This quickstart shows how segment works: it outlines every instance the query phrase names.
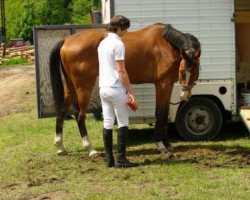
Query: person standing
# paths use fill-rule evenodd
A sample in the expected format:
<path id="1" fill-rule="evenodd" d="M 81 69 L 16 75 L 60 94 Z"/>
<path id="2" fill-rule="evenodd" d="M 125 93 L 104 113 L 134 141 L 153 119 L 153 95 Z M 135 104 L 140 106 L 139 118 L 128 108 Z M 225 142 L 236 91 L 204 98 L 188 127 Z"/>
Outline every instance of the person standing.
<path id="1" fill-rule="evenodd" d="M 98 47 L 99 71 L 99 79 L 100 95 L 103 112 L 103 139 L 106 157 L 106 163 L 108 167 L 113 167 L 113 166 L 121 168 L 134 167 L 138 165 L 137 163 L 133 163 L 127 160 L 126 155 L 126 144 L 128 131 L 129 117 L 129 109 L 126 103 L 129 96 L 134 101 L 136 100 L 135 93 L 131 86 L 130 81 L 125 66 L 125 47 L 120 37 L 125 34 L 130 26 L 130 20 L 122 15 L 117 15 L 112 18 L 108 28 L 108 34 L 106 38 L 102 40 Z M 113 126 L 115 121 L 115 117 L 118 125 L 117 146 L 117 156 L 114 160 L 113 151 Z"/>

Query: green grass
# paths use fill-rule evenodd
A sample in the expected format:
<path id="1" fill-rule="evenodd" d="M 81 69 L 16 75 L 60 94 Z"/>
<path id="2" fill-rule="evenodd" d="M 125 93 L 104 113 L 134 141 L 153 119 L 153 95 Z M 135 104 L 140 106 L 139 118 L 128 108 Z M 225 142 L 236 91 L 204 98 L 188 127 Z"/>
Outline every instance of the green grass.
<path id="1" fill-rule="evenodd" d="M 23 113 L 15 114 L 0 118 L 0 199 L 31 199 L 36 197 L 42 199 L 50 198 L 59 199 L 163 199 L 246 199 L 250 196 L 250 148 L 249 139 L 244 133 L 237 137 L 224 137 L 212 142 L 184 142 L 174 136 L 171 140 L 175 149 L 175 157 L 171 160 L 168 154 L 157 154 L 153 142 L 153 130 L 145 126 L 133 125 L 129 135 L 128 159 L 141 163 L 139 167 L 128 169 L 106 169 L 103 157 L 103 148 L 101 131 L 102 127 L 102 122 L 95 122 L 88 115 L 87 126 L 93 144 L 100 153 L 96 159 L 90 159 L 87 152 L 83 149 L 75 121 L 71 120 L 65 122 L 65 146 L 70 154 L 60 157 L 56 155 L 56 150 L 53 144 L 55 122 L 54 118 L 38 120 L 34 113 Z M 116 145 L 116 137 L 113 141 Z"/>
<path id="2" fill-rule="evenodd" d="M 5 66 L 13 66 L 25 64 L 29 64 L 30 63 L 28 59 L 25 57 L 20 57 L 18 58 L 2 59 L 1 62 L 2 62 L 2 66 L 0 67 Z"/>

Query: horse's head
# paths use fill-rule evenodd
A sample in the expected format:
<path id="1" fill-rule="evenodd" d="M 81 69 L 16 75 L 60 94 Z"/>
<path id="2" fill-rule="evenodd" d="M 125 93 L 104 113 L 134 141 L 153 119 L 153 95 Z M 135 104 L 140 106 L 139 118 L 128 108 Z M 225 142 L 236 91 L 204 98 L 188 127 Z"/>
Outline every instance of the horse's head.
<path id="1" fill-rule="evenodd" d="M 162 34 L 165 40 L 167 41 L 178 50 L 181 58 L 179 70 L 179 83 L 181 84 L 182 88 L 181 94 L 180 96 L 181 100 L 186 101 L 191 97 L 191 90 L 195 84 L 198 78 L 199 74 L 199 67 L 200 65 L 199 60 L 201 53 L 201 47 L 200 43 L 196 37 L 191 34 L 187 33 L 183 33 L 173 28 L 171 25 L 167 24 L 163 24 L 163 30 Z"/>
<path id="2" fill-rule="evenodd" d="M 197 80 L 199 75 L 200 64 L 199 59 L 200 59 L 201 51 L 200 44 L 196 37 L 190 34 L 185 34 L 185 44 L 182 49 L 180 53 L 182 58 L 180 63 L 179 72 L 179 82 L 181 86 L 182 87 L 180 96 L 181 100 L 186 101 L 188 101 L 191 96 L 191 90 L 196 83 Z"/>

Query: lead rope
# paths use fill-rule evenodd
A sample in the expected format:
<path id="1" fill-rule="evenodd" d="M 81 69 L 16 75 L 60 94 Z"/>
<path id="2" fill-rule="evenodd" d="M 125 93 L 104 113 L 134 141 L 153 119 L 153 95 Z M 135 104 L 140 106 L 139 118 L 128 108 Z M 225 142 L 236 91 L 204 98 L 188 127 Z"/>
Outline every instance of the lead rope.
<path id="1" fill-rule="evenodd" d="M 196 86 L 196 83 L 195 83 L 191 84 L 193 85 L 187 86 L 182 86 L 183 90 L 189 90 L 193 88 L 195 84 Z M 179 102 L 173 103 L 170 101 L 170 104 L 173 105 L 177 105 L 181 103 L 183 101 L 180 100 Z"/>
<path id="2" fill-rule="evenodd" d="M 173 105 L 177 105 L 181 103 L 183 101 L 181 101 L 174 103 L 173 104 L 170 100 L 170 104 Z"/>

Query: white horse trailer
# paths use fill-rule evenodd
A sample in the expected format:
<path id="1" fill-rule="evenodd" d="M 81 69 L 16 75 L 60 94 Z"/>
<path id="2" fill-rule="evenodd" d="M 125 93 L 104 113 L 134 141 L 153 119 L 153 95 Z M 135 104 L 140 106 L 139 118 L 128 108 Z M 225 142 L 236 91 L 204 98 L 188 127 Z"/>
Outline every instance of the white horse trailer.
<path id="1" fill-rule="evenodd" d="M 201 140 L 214 138 L 219 132 L 223 121 L 232 120 L 237 119 L 240 106 L 245 105 L 241 112 L 244 120 L 250 119 L 250 115 L 247 107 L 250 103 L 250 93 L 248 93 L 248 85 L 250 78 L 250 0 L 182 0 L 178 1 L 172 0 L 102 0 L 102 23 L 108 23 L 113 15 L 121 14 L 127 17 L 131 20 L 131 31 L 158 22 L 172 24 L 176 29 L 193 34 L 200 40 L 202 47 L 200 76 L 196 86 L 193 88 L 192 99 L 188 102 L 170 106 L 169 121 L 174 122 L 180 135 L 187 139 Z M 152 85 L 142 85 L 138 86 L 134 86 L 140 99 L 139 102 L 140 108 L 138 113 L 131 113 L 131 118 L 149 123 L 154 119 L 154 110 L 155 102 Z M 171 99 L 172 104 L 179 101 L 179 84 L 177 83 L 174 88 Z"/>
<path id="2" fill-rule="evenodd" d="M 247 124 L 250 117 L 248 106 L 250 103 L 250 93 L 248 93 L 248 88 L 250 80 L 250 0 L 182 0 L 178 1 L 172 0 L 102 0 L 102 23 L 107 24 L 113 15 L 120 14 L 128 17 L 131 21 L 131 26 L 129 31 L 137 30 L 148 25 L 159 22 L 171 24 L 178 30 L 191 33 L 197 37 L 201 43 L 202 47 L 200 76 L 196 86 L 192 89 L 193 94 L 191 100 L 186 103 L 182 103 L 170 106 L 169 117 L 169 122 L 174 122 L 180 135 L 186 139 L 198 140 L 211 139 L 215 137 L 219 132 L 222 125 L 223 121 L 234 120 L 239 119 L 240 107 L 243 106 L 242 112 L 243 118 Z M 51 26 L 39 26 L 34 28 L 34 33 L 37 82 L 37 96 L 38 114 L 39 118 L 54 116 L 54 107 L 49 76 L 49 53 L 55 43 L 67 35 L 90 28 L 102 28 L 105 26 L 98 24 L 92 25 L 73 25 Z M 139 104 L 139 108 L 137 112 L 131 112 L 130 119 L 131 123 L 143 123 L 150 124 L 155 122 L 155 90 L 153 84 L 142 84 L 140 85 L 134 85 Z M 89 106 L 90 108 L 97 108 L 101 106 L 98 94 L 98 86 L 94 88 Z M 180 88 L 178 83 L 176 83 L 172 94 L 171 101 L 173 103 L 180 102 L 179 95 Z"/>

